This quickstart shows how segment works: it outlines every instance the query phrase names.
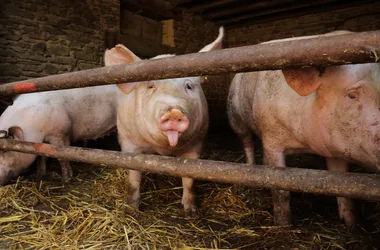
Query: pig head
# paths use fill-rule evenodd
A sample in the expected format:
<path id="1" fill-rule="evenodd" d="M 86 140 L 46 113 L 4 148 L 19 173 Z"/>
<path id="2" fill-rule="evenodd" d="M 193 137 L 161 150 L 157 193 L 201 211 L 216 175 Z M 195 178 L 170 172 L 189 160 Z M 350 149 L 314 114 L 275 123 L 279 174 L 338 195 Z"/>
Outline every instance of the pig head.
<path id="1" fill-rule="evenodd" d="M 10 180 L 18 176 L 25 170 L 24 166 L 28 166 L 35 160 L 36 156 L 31 154 L 27 154 L 13 151 L 0 151 L 0 186 L 7 184 Z M 16 126 L 11 126 L 6 133 L 6 137 L 16 140 L 24 140 L 24 132 L 20 127 Z"/>
<path id="2" fill-rule="evenodd" d="M 171 79 L 119 84 L 119 88 L 125 93 L 125 97 L 119 102 L 117 121 L 119 143 L 123 152 L 144 153 L 155 153 L 186 158 L 199 158 L 203 140 L 208 130 L 208 114 L 207 103 L 201 85 L 202 77 L 188 77 Z M 106 52 L 106 64 L 110 65 L 133 62 L 141 60 L 123 45 L 118 45 Z M 141 173 L 137 171 L 129 171 L 129 189 L 128 202 L 135 208 L 139 208 L 140 196 Z M 195 212 L 194 195 L 192 190 L 193 180 L 188 178 L 183 178 L 184 192 L 182 200 L 186 213 L 191 214 Z M 221 28 L 217 40 L 203 48 L 200 52 L 208 51 L 221 48 L 221 44 L 223 36 L 223 28 Z M 151 59 L 159 59 L 173 55 L 162 55 Z"/>
<path id="3" fill-rule="evenodd" d="M 289 86 L 299 94 L 314 101 L 309 111 L 311 115 L 309 121 L 305 121 L 305 131 L 311 148 L 315 152 L 326 157 L 331 157 L 343 159 L 351 162 L 355 162 L 371 170 L 380 170 L 380 107 L 379 103 L 380 99 L 380 64 L 361 64 L 357 65 L 348 65 L 327 67 L 322 74 L 315 69 L 301 69 L 283 70 L 284 77 Z"/>
<path id="4" fill-rule="evenodd" d="M 231 84 L 227 105 L 230 124 L 242 141 L 248 162 L 254 164 L 253 154 L 252 131 L 262 138 L 264 150 L 264 163 L 268 165 L 285 166 L 285 155 L 295 153 L 314 153 L 326 157 L 328 170 L 348 172 L 348 162 L 355 162 L 369 169 L 379 170 L 380 134 L 380 113 L 379 109 L 380 93 L 380 65 L 376 63 L 367 64 L 332 66 L 322 69 L 310 68 L 277 70 L 237 74 Z M 272 190 L 273 195 L 275 222 L 279 224 L 290 224 L 289 192 Z M 339 214 L 349 227 L 355 224 L 352 202 L 345 198 L 338 198 Z M 340 35 L 348 32 L 338 31 L 326 35 Z M 294 39 L 305 39 L 313 37 L 292 38 Z"/>

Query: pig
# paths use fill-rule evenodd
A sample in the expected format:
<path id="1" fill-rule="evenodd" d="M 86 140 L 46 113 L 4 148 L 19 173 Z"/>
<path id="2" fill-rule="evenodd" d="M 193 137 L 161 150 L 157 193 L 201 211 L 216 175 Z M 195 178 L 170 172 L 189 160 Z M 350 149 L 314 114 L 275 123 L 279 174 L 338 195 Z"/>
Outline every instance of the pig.
<path id="1" fill-rule="evenodd" d="M 117 118 L 118 139 L 122 152 L 135 153 L 157 154 L 185 158 L 196 159 L 200 157 L 203 141 L 208 129 L 208 106 L 201 85 L 202 77 L 188 77 L 121 84 L 118 85 L 125 94 L 118 107 Z M 141 172 L 133 170 L 128 170 L 128 189 L 127 202 L 133 209 L 139 209 L 140 197 Z M 106 60 L 115 64 L 128 63 L 142 60 L 123 45 L 117 45 L 116 47 L 106 52 Z M 182 177 L 183 189 L 182 202 L 186 216 L 191 216 L 196 213 L 195 198 L 193 191 L 193 179 Z M 216 40 L 199 51 L 201 52 L 221 49 L 224 31 L 222 26 Z M 169 57 L 174 55 L 160 55 L 151 59 L 155 59 Z"/>
<path id="2" fill-rule="evenodd" d="M 356 163 L 371 171 L 380 169 L 380 114 L 379 110 L 380 92 L 380 63 L 375 63 L 349 65 L 331 66 L 322 69 L 312 68 L 286 69 L 280 70 L 242 73 L 236 74 L 231 83 L 228 96 L 227 111 L 230 125 L 242 142 L 248 164 L 255 164 L 252 133 L 262 139 L 264 154 L 264 164 L 285 167 L 285 155 L 297 153 L 312 153 L 325 157 L 328 170 L 344 172 L 348 172 L 348 162 Z M 272 190 L 274 209 L 274 220 L 277 225 L 291 224 L 291 217 L 289 203 L 290 196 L 288 191 Z M 352 200 L 337 196 L 339 215 L 348 227 L 352 227 L 356 224 Z M 336 31 L 322 35 L 329 36 L 351 33 L 347 31 Z M 318 36 L 291 38 L 285 40 L 308 39 Z"/>
<path id="3" fill-rule="evenodd" d="M 36 143 L 47 142 L 55 145 L 68 146 L 71 141 L 83 141 L 102 137 L 116 128 L 117 106 L 119 98 L 123 97 L 123 92 L 115 85 L 108 85 L 106 86 L 101 86 L 35 93 L 22 94 L 15 98 L 13 105 L 8 107 L 0 117 L 0 130 L 4 130 L 16 140 L 27 141 Z M 0 185 L 5 185 L 13 178 L 18 176 L 30 166 L 36 158 L 36 155 L 10 151 L 0 151 Z M 63 160 L 59 160 L 62 171 L 62 178 L 65 183 L 72 177 L 72 171 L 69 161 Z M 39 157 L 37 163 L 37 178 L 40 179 L 46 174 L 46 157 Z"/>

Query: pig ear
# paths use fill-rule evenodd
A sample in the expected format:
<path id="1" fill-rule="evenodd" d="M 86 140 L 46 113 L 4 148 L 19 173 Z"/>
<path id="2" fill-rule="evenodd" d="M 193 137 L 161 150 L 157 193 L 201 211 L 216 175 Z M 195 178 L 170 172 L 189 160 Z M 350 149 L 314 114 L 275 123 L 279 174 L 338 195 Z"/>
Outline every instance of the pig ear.
<path id="1" fill-rule="evenodd" d="M 200 50 L 199 52 L 206 52 L 214 50 L 217 50 L 222 48 L 222 42 L 224 35 L 224 29 L 222 25 L 219 29 L 219 34 L 215 41 L 213 43 L 209 44 Z"/>
<path id="2" fill-rule="evenodd" d="M 130 93 L 134 90 L 138 83 L 139 82 L 134 82 L 130 83 L 126 83 L 118 84 L 117 85 L 125 94 L 129 94 Z"/>
<path id="3" fill-rule="evenodd" d="M 13 136 L 14 138 L 15 139 L 23 141 L 24 139 L 24 135 L 23 131 L 20 127 L 16 126 L 15 126 L 8 128 L 8 134 Z"/>
<path id="4" fill-rule="evenodd" d="M 142 60 L 131 51 L 123 45 L 122 44 L 118 44 L 113 48 L 109 50 L 108 49 L 105 51 L 105 55 L 104 57 L 105 61 L 105 65 L 108 66 L 123 64 L 127 64 L 133 62 L 140 61 Z"/>
<path id="5" fill-rule="evenodd" d="M 108 66 L 114 65 L 125 64 L 133 62 L 141 61 L 142 60 L 131 51 L 123 45 L 119 44 L 110 50 L 107 49 L 105 52 L 105 65 Z M 118 87 L 126 94 L 128 94 L 133 91 L 137 83 L 123 83 L 121 84 L 117 84 Z"/>
<path id="6" fill-rule="evenodd" d="M 312 93 L 318 89 L 322 82 L 321 79 L 320 73 L 314 68 L 301 68 L 299 69 L 286 69 L 282 70 L 283 73 L 286 81 L 289 86 L 300 95 L 302 96 L 306 96 Z"/>

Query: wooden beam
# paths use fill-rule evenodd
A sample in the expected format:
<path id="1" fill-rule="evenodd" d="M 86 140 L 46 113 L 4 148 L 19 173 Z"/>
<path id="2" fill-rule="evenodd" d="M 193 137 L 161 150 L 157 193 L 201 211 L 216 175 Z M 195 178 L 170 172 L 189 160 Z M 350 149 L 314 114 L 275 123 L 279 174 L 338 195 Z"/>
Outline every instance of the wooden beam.
<path id="1" fill-rule="evenodd" d="M 244 72 L 268 70 L 275 70 L 287 68 L 314 67 L 321 67 L 335 65 L 367 63 L 376 63 L 380 54 L 380 30 L 332 36 L 321 36 L 314 38 L 263 44 L 225 49 L 201 53 L 195 53 L 152 60 L 145 60 L 128 64 L 116 65 L 80 71 L 48 76 L 0 85 L 0 97 L 19 95 L 17 94 L 36 92 L 114 84 L 193 76 L 223 74 L 230 72 Z"/>
<path id="2" fill-rule="evenodd" d="M 203 1 L 199 3 L 188 2 L 188 3 L 178 5 L 177 7 L 185 9 L 186 12 L 195 12 L 197 13 L 202 12 L 208 9 L 219 7 L 231 4 L 241 4 L 242 0 L 215 0 L 213 1 Z"/>
<path id="3" fill-rule="evenodd" d="M 162 43 L 164 46 L 175 47 L 174 25 L 174 21 L 171 19 L 172 20 L 168 20 L 162 21 L 162 26 L 163 24 L 162 31 Z"/>
<path id="4" fill-rule="evenodd" d="M 327 4 L 324 6 L 316 9 L 316 6 L 303 8 L 289 12 L 289 11 L 282 12 L 275 15 L 271 14 L 262 16 L 258 16 L 248 19 L 237 22 L 232 22 L 220 21 L 220 24 L 224 25 L 226 29 L 234 29 L 251 25 L 271 22 L 308 15 L 313 14 L 330 11 L 332 10 L 339 9 L 354 7 L 365 3 L 378 2 L 375 0 L 364 0 L 360 1 L 355 1 L 351 2 L 345 1 L 341 1 L 337 3 L 331 4 Z"/>
<path id="5" fill-rule="evenodd" d="M 331 171 L 302 168 L 297 168 L 257 165 L 242 164 L 230 162 L 194 159 L 182 159 L 177 157 L 173 157 L 112 151 L 108 150 L 92 149 L 78 147 L 58 146 L 42 143 L 36 143 L 7 139 L 0 139 L 0 149 L 3 151 L 14 151 L 38 155 L 77 162 L 84 162 L 94 165 L 126 169 L 163 174 L 167 174 L 175 176 L 240 185 L 244 185 L 255 188 L 267 188 L 280 189 L 298 192 L 308 192 L 318 194 L 330 195 L 368 200 L 380 201 L 380 176 L 373 174 L 351 173 L 343 173 Z"/>
<path id="6" fill-rule="evenodd" d="M 224 7 L 216 9 L 211 9 L 204 12 L 200 15 L 206 19 L 211 20 L 223 17 L 241 13 L 245 13 L 249 11 L 256 11 L 260 9 L 272 7 L 278 5 L 289 4 L 293 4 L 300 1 L 301 0 L 274 0 L 270 1 L 263 1 L 251 3 L 236 5 L 234 7 L 228 6 L 230 7 Z"/>
<path id="7" fill-rule="evenodd" d="M 280 7 L 276 7 L 270 8 L 260 11 L 260 10 L 253 12 L 247 12 L 244 14 L 242 14 L 230 17 L 225 17 L 217 18 L 215 22 L 219 25 L 224 24 L 229 24 L 234 23 L 241 22 L 245 20 L 250 19 L 257 17 L 265 16 L 270 14 L 287 13 L 291 14 L 294 11 L 304 8 L 317 8 L 322 6 L 322 5 L 330 3 L 343 2 L 347 3 L 347 0 L 322 0 L 318 1 L 314 1 L 311 3 L 308 1 L 304 1 L 300 2 L 297 4 L 290 5 L 290 4 L 281 5 Z"/>
<path id="8" fill-rule="evenodd" d="M 152 19 L 158 20 L 162 20 L 173 19 L 181 21 L 182 19 L 182 13 L 180 10 L 176 9 L 174 5 L 173 5 L 167 1 L 163 0 L 121 0 L 121 8 L 126 10 L 140 14 L 140 15 L 148 17 Z"/>

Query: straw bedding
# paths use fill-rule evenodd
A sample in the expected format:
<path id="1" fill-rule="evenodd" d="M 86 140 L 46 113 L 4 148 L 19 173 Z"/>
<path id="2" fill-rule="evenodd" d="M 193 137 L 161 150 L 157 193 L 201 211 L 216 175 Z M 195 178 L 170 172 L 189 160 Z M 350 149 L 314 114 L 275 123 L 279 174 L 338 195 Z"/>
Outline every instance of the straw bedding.
<path id="1" fill-rule="evenodd" d="M 273 225 L 271 198 L 269 190 L 255 189 L 232 185 L 198 181 L 196 189 L 199 211 L 195 218 L 185 218 L 180 202 L 182 190 L 180 178 L 151 174 L 146 174 L 143 182 L 141 211 L 133 211 L 125 202 L 127 191 L 127 171 L 120 169 L 111 169 L 85 164 L 73 163 L 75 174 L 74 179 L 68 184 L 62 185 L 60 179 L 60 169 L 56 160 L 50 160 L 47 178 L 41 182 L 33 182 L 33 172 L 20 178 L 9 185 L 0 188 L 0 249 L 380 249 L 380 203 L 358 201 L 357 206 L 362 225 L 353 231 L 348 230 L 338 218 L 335 198 L 332 197 L 293 193 L 291 205 L 294 225 L 290 227 L 278 227 Z M 207 159 L 241 162 L 245 160 L 241 146 L 232 134 L 229 136 L 209 135 L 202 158 Z M 301 166 L 318 167 L 323 165 L 323 159 L 312 156 L 296 156 L 289 160 L 289 166 Z M 259 149 L 257 156 L 259 161 L 261 153 Z"/>

